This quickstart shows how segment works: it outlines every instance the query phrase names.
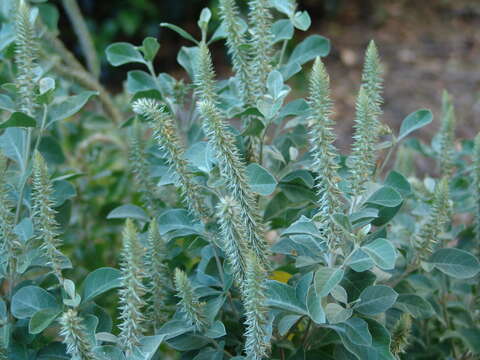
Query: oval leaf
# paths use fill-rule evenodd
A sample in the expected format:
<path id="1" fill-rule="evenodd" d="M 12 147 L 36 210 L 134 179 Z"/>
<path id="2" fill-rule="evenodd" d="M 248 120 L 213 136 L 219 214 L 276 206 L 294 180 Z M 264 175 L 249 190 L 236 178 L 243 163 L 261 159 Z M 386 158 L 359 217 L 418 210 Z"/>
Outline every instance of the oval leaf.
<path id="1" fill-rule="evenodd" d="M 379 238 L 368 244 L 362 247 L 362 248 L 370 257 L 375 263 L 378 267 L 384 270 L 391 270 L 395 267 L 396 254 L 395 249 L 391 243 L 388 240 Z"/>
<path id="2" fill-rule="evenodd" d="M 339 284 L 342 279 L 344 274 L 344 270 L 340 268 L 329 268 L 325 267 L 319 269 L 315 274 L 314 282 L 316 291 L 318 296 L 321 297 L 327 296 L 334 287 Z"/>
<path id="3" fill-rule="evenodd" d="M 388 186 L 384 186 L 378 190 L 373 194 L 371 196 L 365 203 L 377 205 L 379 206 L 392 208 L 397 206 L 401 204 L 403 200 L 400 194 L 393 188 Z"/>
<path id="4" fill-rule="evenodd" d="M 383 285 L 368 286 L 359 296 L 360 301 L 355 305 L 354 309 L 359 312 L 365 315 L 375 315 L 383 312 L 390 308 L 395 302 L 398 296 L 398 295 L 394 290 L 387 286 Z"/>
<path id="5" fill-rule="evenodd" d="M 118 66 L 129 63 L 146 63 L 142 55 L 138 49 L 133 45 L 129 43 L 123 42 L 115 43 L 107 47 L 106 52 L 107 59 L 112 66 Z"/>
<path id="6" fill-rule="evenodd" d="M 124 205 L 118 207 L 113 210 L 107 215 L 107 219 L 115 219 L 130 218 L 140 220 L 145 222 L 149 220 L 148 216 L 143 209 L 135 205 L 128 204 Z"/>
<path id="7" fill-rule="evenodd" d="M 11 310 L 13 315 L 18 319 L 25 319 L 33 316 L 37 311 L 50 308 L 59 308 L 59 307 L 54 296 L 38 286 L 27 286 L 18 290 L 14 295 L 12 299 Z"/>
<path id="8" fill-rule="evenodd" d="M 454 248 L 445 248 L 437 250 L 430 258 L 429 262 L 433 264 L 437 269 L 449 276 L 460 279 L 464 279 L 471 278 L 480 272 L 480 262 L 476 257 L 466 251 Z"/>
<path id="9" fill-rule="evenodd" d="M 48 309 L 43 309 L 36 312 L 32 317 L 29 322 L 29 334 L 39 334 L 49 326 L 56 318 L 61 312 L 61 308 L 46 308 Z"/>
<path id="10" fill-rule="evenodd" d="M 0 129 L 11 127 L 35 127 L 36 125 L 36 120 L 31 117 L 21 112 L 13 112 L 9 119 L 1 124 L 0 125 Z"/>
<path id="11" fill-rule="evenodd" d="M 256 163 L 253 163 L 248 166 L 246 170 L 249 184 L 254 192 L 258 194 L 263 196 L 267 196 L 273 193 L 276 187 L 277 182 L 273 176 L 264 168 Z"/>
<path id="12" fill-rule="evenodd" d="M 423 127 L 432 122 L 433 116 L 432 112 L 427 109 L 420 109 L 408 115 L 403 121 L 401 125 L 399 133 L 398 140 L 400 140 L 404 138 L 412 132 Z"/>
<path id="13" fill-rule="evenodd" d="M 95 297 L 108 291 L 114 288 L 117 288 L 121 286 L 121 272 L 117 269 L 105 267 L 97 269 L 89 274 L 86 278 L 83 283 L 83 302 L 87 302 L 94 299 Z"/>

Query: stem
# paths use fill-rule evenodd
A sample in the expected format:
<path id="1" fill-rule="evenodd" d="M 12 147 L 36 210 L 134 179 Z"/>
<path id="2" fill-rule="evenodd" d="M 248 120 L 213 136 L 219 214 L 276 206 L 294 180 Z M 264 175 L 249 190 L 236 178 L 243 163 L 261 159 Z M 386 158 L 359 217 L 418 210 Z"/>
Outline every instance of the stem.
<path id="1" fill-rule="evenodd" d="M 383 172 L 390 159 L 391 155 L 393 154 L 393 150 L 394 150 L 397 144 L 396 140 L 394 137 L 392 140 L 392 145 L 389 149 L 382 163 L 382 164 L 377 172 L 377 176 L 380 176 Z"/>
<path id="2" fill-rule="evenodd" d="M 302 342 L 302 346 L 305 350 L 306 349 L 306 345 L 308 338 L 308 337 L 312 323 L 312 321 L 313 320 L 309 319 L 308 324 L 302 339 L 301 342 Z"/>
<path id="3" fill-rule="evenodd" d="M 38 136 L 37 137 L 33 152 L 34 152 L 38 149 L 43 132 L 46 122 L 48 110 L 48 105 L 44 104 L 43 107 L 43 114 L 42 118 L 41 125 Z"/>
<path id="4" fill-rule="evenodd" d="M 30 145 L 32 129 L 28 127 L 27 133 L 27 137 L 25 145 L 24 154 L 24 165 L 22 169 L 20 189 L 19 196 L 18 200 L 15 214 L 14 225 L 18 224 L 19 219 L 25 191 L 25 187 L 27 180 L 27 173 L 29 166 L 29 162 L 31 147 Z"/>
<path id="5" fill-rule="evenodd" d="M 84 18 L 78 5 L 76 0 L 63 0 L 62 3 L 65 10 L 73 26 L 75 32 L 82 48 L 88 68 L 91 74 L 96 78 L 98 78 L 100 72 L 100 68 L 99 63 L 93 41 Z"/>
<path id="6" fill-rule="evenodd" d="M 283 62 L 287 46 L 288 42 L 288 40 L 284 40 L 282 44 L 282 47 L 279 60 L 278 66 L 281 66 Z"/>

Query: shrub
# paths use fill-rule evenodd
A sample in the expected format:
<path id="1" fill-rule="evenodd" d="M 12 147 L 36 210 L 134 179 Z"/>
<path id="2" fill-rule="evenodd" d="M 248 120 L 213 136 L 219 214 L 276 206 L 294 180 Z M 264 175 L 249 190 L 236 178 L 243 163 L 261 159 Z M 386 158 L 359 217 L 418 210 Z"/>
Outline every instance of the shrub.
<path id="1" fill-rule="evenodd" d="M 1 33 L 3 83 L 0 104 L 2 111 L 0 206 L 1 246 L 0 359 L 158 359 L 162 358 L 333 359 L 464 359 L 478 357 L 480 332 L 478 272 L 480 140 L 457 142 L 453 101 L 446 92 L 439 132 L 430 145 L 406 136 L 432 122 L 432 112 L 422 108 L 405 117 L 397 133 L 382 122 L 382 62 L 373 40 L 368 46 L 357 100 L 352 152 L 345 156 L 335 148 L 333 107 L 328 72 L 322 60 L 330 51 L 329 39 L 312 34 L 288 51 L 295 30 L 308 31 L 311 18 L 292 1 L 250 0 L 248 16 L 244 19 L 234 0 L 220 0 L 221 27 L 210 30 L 211 11 L 204 9 L 199 18 L 200 40 L 172 24 L 162 24 L 194 44 L 179 51 L 178 61 L 190 78 L 184 81 L 154 70 L 153 61 L 161 47 L 155 38 L 146 38 L 140 46 L 124 43 L 111 44 L 105 51 L 112 66 L 134 63 L 146 68 L 128 71 L 125 93 L 114 98 L 98 83 L 93 54 L 86 54 L 91 73 L 69 53 L 55 35 L 54 6 L 7 1 L 2 11 L 16 15 L 3 22 Z M 232 64 L 232 76 L 218 80 L 208 46 L 224 39 Z M 292 99 L 287 81 L 304 69 L 309 73 L 308 96 Z M 412 156 L 425 156 L 438 165 L 437 176 L 416 177 Z M 113 199 L 122 206 L 98 212 L 99 203 Z M 119 219 L 125 219 L 121 249 L 116 242 Z M 91 47 L 89 36 L 80 34 L 87 53 Z M 393 154 L 397 158 L 392 170 L 387 170 Z M 87 271 L 95 254 L 96 270 Z M 76 25 L 84 21 L 76 14 Z"/>

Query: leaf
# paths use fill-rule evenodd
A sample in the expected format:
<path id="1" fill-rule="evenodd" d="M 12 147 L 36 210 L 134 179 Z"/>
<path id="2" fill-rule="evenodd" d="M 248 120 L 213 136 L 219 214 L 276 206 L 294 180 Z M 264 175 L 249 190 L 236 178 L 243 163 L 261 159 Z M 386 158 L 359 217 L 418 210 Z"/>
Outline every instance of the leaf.
<path id="1" fill-rule="evenodd" d="M 291 21 L 287 19 L 282 19 L 277 21 L 272 25 L 272 30 L 271 28 L 272 33 L 274 36 L 273 40 L 273 44 L 275 44 L 281 41 L 288 40 L 290 40 L 293 36 L 294 32 L 294 28 Z"/>
<path id="2" fill-rule="evenodd" d="M 362 247 L 362 248 L 372 259 L 378 267 L 384 270 L 390 270 L 394 269 L 396 257 L 395 249 L 391 243 L 391 242 L 385 239 L 380 238 L 373 241 Z"/>
<path id="3" fill-rule="evenodd" d="M 309 29 L 311 25 L 311 19 L 307 11 L 297 11 L 292 19 L 293 24 L 296 28 L 300 30 L 305 31 Z"/>
<path id="4" fill-rule="evenodd" d="M 365 203 L 377 205 L 379 206 L 392 208 L 397 206 L 401 204 L 403 200 L 400 194 L 393 188 L 388 186 L 384 186 L 371 195 Z"/>
<path id="5" fill-rule="evenodd" d="M 335 286 L 339 284 L 342 279 L 345 271 L 341 268 L 333 268 L 323 267 L 316 271 L 314 281 L 315 289 L 318 296 L 321 297 L 327 296 Z"/>
<path id="6" fill-rule="evenodd" d="M 115 219 L 130 218 L 140 220 L 146 222 L 150 220 L 148 216 L 143 209 L 135 205 L 130 204 L 126 204 L 118 207 L 113 210 L 107 215 L 107 219 Z"/>
<path id="7" fill-rule="evenodd" d="M 4 155 L 13 160 L 17 162 L 21 169 L 25 168 L 25 161 L 23 157 L 24 151 L 24 145 L 26 141 L 26 130 L 22 128 L 7 128 L 4 132 L 0 137 L 0 147 L 2 150 Z"/>
<path id="8" fill-rule="evenodd" d="M 132 356 L 130 360 L 148 360 L 152 359 L 161 343 L 163 342 L 165 337 L 162 335 L 155 335 L 153 336 L 144 336 L 140 339 L 140 343 L 134 350 Z"/>
<path id="9" fill-rule="evenodd" d="M 36 120 L 28 115 L 21 112 L 13 112 L 8 120 L 0 124 L 0 129 L 2 129 L 10 127 L 35 127 L 36 125 Z"/>
<path id="10" fill-rule="evenodd" d="M 352 302 L 358 298 L 364 289 L 373 284 L 376 279 L 376 275 L 369 271 L 361 273 L 356 272 L 352 270 L 349 270 L 345 272 L 343 279 L 340 284 L 346 291 L 348 295 L 348 302 Z"/>
<path id="11" fill-rule="evenodd" d="M 350 257 L 350 258 L 346 264 L 347 265 L 356 272 L 363 272 L 369 270 L 375 265 L 374 262 L 370 256 L 360 248 L 357 248 L 354 252 Z"/>
<path id="12" fill-rule="evenodd" d="M 60 308 L 48 308 L 37 311 L 32 317 L 29 322 L 28 328 L 30 334 L 39 334 L 49 326 L 56 318 L 62 311 Z"/>
<path id="13" fill-rule="evenodd" d="M 476 257 L 466 251 L 454 248 L 444 248 L 438 250 L 432 255 L 428 261 L 434 265 L 439 270 L 449 276 L 460 279 L 467 279 L 472 277 L 479 273 L 480 269 L 480 262 Z"/>
<path id="14" fill-rule="evenodd" d="M 54 207 L 59 207 L 65 203 L 65 201 L 74 197 L 77 195 L 75 187 L 69 182 L 65 180 L 58 180 L 53 182 L 54 190 L 54 192 L 53 197 L 55 201 L 54 203 Z"/>
<path id="15" fill-rule="evenodd" d="M 353 317 L 344 322 L 337 325 L 333 328 L 336 329 L 338 328 L 344 331 L 337 331 L 341 337 L 346 336 L 348 340 L 357 345 L 370 346 L 372 343 L 372 337 L 370 331 L 369 333 L 368 325 L 365 320 L 359 318 Z"/>
<path id="16" fill-rule="evenodd" d="M 22 221 L 15 226 L 14 231 L 14 232 L 24 244 L 33 237 L 34 233 L 33 223 L 31 219 L 27 217 L 25 217 Z"/>
<path id="17" fill-rule="evenodd" d="M 278 11 L 290 17 L 294 15 L 295 6 L 293 4 L 290 0 L 270 0 L 270 4 Z"/>
<path id="18" fill-rule="evenodd" d="M 177 55 L 177 60 L 180 65 L 186 70 L 190 77 L 190 79 L 195 80 L 196 59 L 198 59 L 199 51 L 199 47 L 182 47 Z"/>
<path id="19" fill-rule="evenodd" d="M 118 66 L 123 65 L 129 63 L 146 63 L 142 55 L 138 49 L 133 45 L 129 43 L 123 42 L 120 42 L 109 45 L 106 50 L 106 54 L 108 62 L 113 66 Z"/>
<path id="20" fill-rule="evenodd" d="M 10 112 L 14 112 L 16 107 L 14 102 L 9 96 L 2 94 L 0 94 L 0 109 L 5 110 Z"/>
<path id="21" fill-rule="evenodd" d="M 305 63 L 314 59 L 319 56 L 323 57 L 327 56 L 330 51 L 330 41 L 326 38 L 319 35 L 311 35 L 304 40 L 299 44 L 295 48 L 290 57 L 287 65 L 294 63 L 301 65 L 305 64 Z"/>
<path id="22" fill-rule="evenodd" d="M 127 81 L 126 88 L 128 93 L 133 94 L 142 91 L 146 91 L 153 90 L 157 89 L 156 83 L 152 76 L 144 71 L 138 70 L 128 71 L 127 77 Z"/>
<path id="23" fill-rule="evenodd" d="M 268 297 L 266 303 L 269 306 L 276 308 L 303 315 L 308 315 L 305 307 L 296 296 L 296 293 L 294 288 L 288 285 L 272 280 L 267 280 L 267 291 Z"/>
<path id="24" fill-rule="evenodd" d="M 48 119 L 49 119 L 47 127 L 51 124 L 57 121 L 60 121 L 72 116 L 81 110 L 91 97 L 98 95 L 98 91 L 85 91 L 77 95 L 68 97 L 60 103 L 54 104 L 50 107 L 48 114 Z"/>
<path id="25" fill-rule="evenodd" d="M 224 325 L 221 321 L 217 320 L 211 325 L 211 327 L 207 330 L 205 331 L 204 335 L 212 339 L 216 339 L 222 337 L 226 335 L 226 330 Z"/>
<path id="26" fill-rule="evenodd" d="M 390 308 L 395 302 L 398 296 L 398 294 L 391 288 L 387 286 L 383 285 L 374 285 L 367 288 L 360 293 L 359 301 L 354 307 L 355 310 L 365 315 L 375 315 L 383 312 Z"/>
<path id="27" fill-rule="evenodd" d="M 393 188 L 399 192 L 404 198 L 409 195 L 411 194 L 411 186 L 407 179 L 401 174 L 395 171 L 391 171 L 388 175 L 384 182 L 384 185 L 389 186 Z"/>
<path id="28" fill-rule="evenodd" d="M 96 346 L 93 350 L 98 359 L 99 360 L 126 360 L 126 359 L 123 353 L 118 347 L 110 345 L 105 345 L 101 346 Z"/>
<path id="29" fill-rule="evenodd" d="M 194 37 L 187 32 L 181 28 L 173 24 L 165 22 L 164 22 L 159 25 L 162 27 L 168 28 L 171 30 L 175 32 L 184 38 L 193 42 L 198 45 L 199 43 Z"/>
<path id="30" fill-rule="evenodd" d="M 195 222 L 187 210 L 183 209 L 170 209 L 161 214 L 158 219 L 159 229 L 160 234 L 164 235 L 170 232 L 182 232 L 183 235 L 192 234 L 200 234 L 203 230 L 202 226 Z"/>
<path id="31" fill-rule="evenodd" d="M 82 285 L 83 290 L 82 294 L 82 298 L 84 303 L 94 299 L 95 297 L 104 293 L 112 289 L 117 288 L 121 286 L 121 272 L 115 268 L 104 267 L 95 270 L 88 275 L 85 279 Z"/>
<path id="32" fill-rule="evenodd" d="M 322 235 L 317 228 L 311 219 L 309 219 L 302 215 L 299 220 L 290 225 L 288 228 L 283 231 L 281 235 L 282 237 L 291 235 L 300 234 L 305 234 L 310 235 L 317 238 L 322 238 Z"/>
<path id="33" fill-rule="evenodd" d="M 141 49 L 144 55 L 146 61 L 153 61 L 158 52 L 160 48 L 160 44 L 159 44 L 157 39 L 153 37 L 147 37 L 143 40 L 142 44 L 142 48 Z"/>
<path id="34" fill-rule="evenodd" d="M 432 122 L 433 116 L 432 112 L 427 109 L 420 109 L 410 114 L 403 120 L 399 131 L 399 135 L 397 139 L 399 141 L 404 138 L 412 132 L 423 127 Z"/>
<path id="35" fill-rule="evenodd" d="M 395 308 L 401 309 L 401 310 L 410 314 L 417 319 L 425 319 L 431 317 L 435 314 L 434 310 L 431 304 L 420 296 L 415 294 L 400 294 L 395 304 Z"/>
<path id="36" fill-rule="evenodd" d="M 335 324 L 344 322 L 349 319 L 352 315 L 354 311 L 350 308 L 345 308 L 338 304 L 334 303 L 329 303 L 328 305 L 327 303 L 325 310 L 327 319 L 330 324 Z"/>
<path id="37" fill-rule="evenodd" d="M 308 290 L 306 305 L 310 318 L 317 324 L 324 324 L 326 321 L 326 316 L 322 306 L 320 297 L 317 294 L 314 287 L 312 285 Z"/>
<path id="38" fill-rule="evenodd" d="M 31 317 L 38 311 L 49 308 L 53 309 L 60 308 L 54 296 L 38 286 L 29 285 L 21 288 L 13 295 L 11 307 L 12 314 L 18 319 L 23 319 Z"/>
<path id="39" fill-rule="evenodd" d="M 277 183 L 276 179 L 266 169 L 256 163 L 252 163 L 247 166 L 246 172 L 249 184 L 252 190 L 256 193 L 263 196 L 267 196 L 272 194 L 275 190 Z"/>

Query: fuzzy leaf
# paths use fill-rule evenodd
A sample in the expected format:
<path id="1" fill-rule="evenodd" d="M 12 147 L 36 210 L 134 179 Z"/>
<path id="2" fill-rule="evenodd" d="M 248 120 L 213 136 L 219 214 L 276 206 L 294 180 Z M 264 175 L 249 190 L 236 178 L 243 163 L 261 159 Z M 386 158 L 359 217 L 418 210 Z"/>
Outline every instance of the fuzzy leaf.
<path id="1" fill-rule="evenodd" d="M 29 322 L 28 328 L 30 334 L 39 334 L 49 326 L 56 318 L 62 311 L 60 308 L 48 308 L 37 311 L 32 317 Z"/>
<path id="2" fill-rule="evenodd" d="M 331 268 L 323 267 L 316 271 L 314 281 L 316 291 L 318 296 L 321 297 L 327 296 L 334 287 L 339 284 L 343 277 L 344 273 L 343 269 L 339 268 Z"/>
<path id="3" fill-rule="evenodd" d="M 460 279 L 467 279 L 472 277 L 479 273 L 480 269 L 480 262 L 476 257 L 466 251 L 454 248 L 445 248 L 437 250 L 430 258 L 429 262 L 435 266 L 439 270 L 449 276 Z"/>
<path id="4" fill-rule="evenodd" d="M 294 32 L 294 28 L 290 20 L 286 19 L 282 19 L 277 21 L 272 25 L 272 32 L 274 36 L 273 43 L 274 44 L 278 42 L 286 40 L 290 40 L 293 36 Z"/>
<path id="5" fill-rule="evenodd" d="M 395 302 L 398 296 L 398 295 L 394 290 L 387 286 L 383 285 L 375 285 L 367 288 L 361 293 L 359 298 L 360 300 L 354 307 L 355 310 L 365 315 L 375 315 L 383 312 L 390 308 Z"/>
<path id="6" fill-rule="evenodd" d="M 299 314 L 307 315 L 307 311 L 305 307 L 296 296 L 296 293 L 294 288 L 286 284 L 281 283 L 277 281 L 269 280 L 267 283 L 268 291 L 267 289 L 268 297 L 266 301 L 267 305 L 273 307 Z"/>
<path id="7" fill-rule="evenodd" d="M 35 127 L 36 123 L 35 119 L 21 112 L 15 112 L 11 114 L 10 118 L 6 121 L 0 124 L 0 129 L 2 129 L 10 127 Z"/>
<path id="8" fill-rule="evenodd" d="M 144 71 L 138 70 L 128 71 L 127 77 L 127 81 L 126 88 L 128 93 L 133 94 L 141 91 L 145 91 L 154 90 L 157 88 L 155 80 L 152 76 Z"/>
<path id="9" fill-rule="evenodd" d="M 141 63 L 145 64 L 145 60 L 139 50 L 133 45 L 129 43 L 122 42 L 112 44 L 107 47 L 106 52 L 107 59 L 111 65 L 116 66 L 123 65 L 129 63 Z"/>
<path id="10" fill-rule="evenodd" d="M 393 208 L 401 204 L 403 200 L 400 194 L 392 187 L 384 186 L 378 190 L 373 194 L 370 197 L 366 202 L 366 203 L 380 206 L 384 207 Z"/>
<path id="11" fill-rule="evenodd" d="M 425 319 L 430 317 L 434 315 L 434 310 L 431 304 L 420 296 L 415 294 L 400 294 L 394 307 L 401 309 L 402 311 L 410 313 L 414 318 L 419 319 Z"/>
<path id="12" fill-rule="evenodd" d="M 399 141 L 407 136 L 412 132 L 425 126 L 432 122 L 433 116 L 432 112 L 427 109 L 420 109 L 408 115 L 403 121 L 400 128 L 399 135 L 397 140 Z"/>
<path id="13" fill-rule="evenodd" d="M 164 27 L 169 29 L 175 32 L 184 38 L 195 43 L 196 44 L 198 44 L 198 41 L 191 35 L 187 32 L 181 28 L 173 24 L 172 24 L 164 22 L 159 25 L 162 27 Z"/>
<path id="14" fill-rule="evenodd" d="M 388 240 L 384 239 L 377 239 L 372 242 L 362 247 L 362 248 L 372 259 L 378 267 L 384 270 L 392 270 L 395 265 L 396 256 L 395 249 L 392 244 Z"/>
<path id="15" fill-rule="evenodd" d="M 143 209 L 135 205 L 130 204 L 126 204 L 118 207 L 113 210 L 107 215 L 107 219 L 119 219 L 130 218 L 139 220 L 147 222 L 150 219 Z"/>
<path id="16" fill-rule="evenodd" d="M 121 286 L 121 272 L 117 269 L 105 267 L 97 269 L 92 272 L 87 276 L 82 285 L 83 289 L 83 295 L 82 293 L 83 302 L 87 302 L 94 299 L 95 297 L 104 293 L 112 289 L 117 288 Z"/>
<path id="17" fill-rule="evenodd" d="M 13 295 L 11 307 L 12 314 L 18 319 L 23 319 L 31 317 L 39 310 L 48 309 L 57 309 L 59 306 L 54 296 L 40 287 L 30 285 L 21 288 Z"/>
<path id="18" fill-rule="evenodd" d="M 255 163 L 253 163 L 247 166 L 246 172 L 248 179 L 249 184 L 252 190 L 256 193 L 263 196 L 267 196 L 272 194 L 275 190 L 277 183 L 276 179 L 265 168 Z"/>
<path id="19" fill-rule="evenodd" d="M 323 57 L 327 56 L 330 51 L 330 41 L 326 38 L 319 35 L 311 35 L 304 40 L 295 48 L 290 57 L 287 65 L 294 63 L 302 65 L 309 61 L 314 59 L 319 56 Z"/>
<path id="20" fill-rule="evenodd" d="M 57 121 L 60 121 L 72 116 L 79 112 L 89 100 L 93 96 L 99 95 L 97 91 L 85 91 L 77 95 L 67 97 L 66 99 L 59 103 L 53 104 L 50 108 L 48 115 L 48 126 Z"/>

